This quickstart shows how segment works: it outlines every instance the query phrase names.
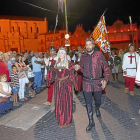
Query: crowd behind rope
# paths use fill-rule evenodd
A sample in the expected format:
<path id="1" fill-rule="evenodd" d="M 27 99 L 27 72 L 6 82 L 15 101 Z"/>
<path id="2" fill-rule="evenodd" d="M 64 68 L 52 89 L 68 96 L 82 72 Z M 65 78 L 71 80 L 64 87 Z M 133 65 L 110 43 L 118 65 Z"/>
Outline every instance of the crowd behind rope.
<path id="1" fill-rule="evenodd" d="M 4 113 L 13 108 L 11 107 L 14 106 L 18 106 L 22 105 L 22 102 L 27 101 L 29 97 L 35 97 L 36 91 L 36 90 L 46 86 L 45 78 L 47 66 L 45 64 L 45 59 L 50 57 L 50 53 L 34 52 L 31 49 L 28 53 L 28 51 L 22 52 L 19 54 L 15 51 L 10 51 L 5 53 L 1 52 L 0 53 L 0 114 Z M 118 55 L 116 55 L 114 51 L 112 52 L 107 60 L 109 64 L 112 71 L 112 75 L 114 82 L 116 78 L 118 81 L 118 73 L 121 72 L 122 74 L 122 65 L 123 57 L 124 53 L 123 50 L 120 50 Z M 76 64 L 78 64 L 82 55 L 82 54 L 86 53 L 86 50 L 82 50 L 81 46 L 78 46 L 77 50 L 72 51 L 71 49 L 68 53 L 68 49 L 67 51 L 67 60 L 72 61 Z M 78 92 L 82 92 L 82 73 L 78 73 Z M 95 51 L 99 51 L 99 47 L 95 47 Z M 56 53 L 57 55 L 57 51 L 56 49 Z"/>

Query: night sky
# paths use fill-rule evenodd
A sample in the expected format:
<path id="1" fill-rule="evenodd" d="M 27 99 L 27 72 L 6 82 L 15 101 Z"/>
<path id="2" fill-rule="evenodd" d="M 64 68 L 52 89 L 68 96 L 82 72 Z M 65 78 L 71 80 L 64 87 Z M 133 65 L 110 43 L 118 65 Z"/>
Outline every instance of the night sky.
<path id="1" fill-rule="evenodd" d="M 140 24 L 140 0 L 67 0 L 68 21 L 69 25 L 69 31 L 74 32 L 77 24 L 83 24 L 84 31 L 93 30 L 93 26 L 95 26 L 96 25 L 105 9 L 108 8 L 108 9 L 105 15 L 106 19 L 106 23 L 107 25 L 111 25 L 118 19 L 122 20 L 125 24 L 129 23 L 129 17 L 131 14 L 133 23 L 137 22 L 139 26 Z M 45 11 L 29 5 L 23 3 L 17 0 L 0 0 L 0 15 L 6 15 L 23 16 L 27 16 L 38 17 L 42 18 L 47 17 L 47 19 L 49 23 L 49 28 L 50 30 L 52 25 L 54 29 L 56 13 Z M 58 12 L 58 4 L 57 0 L 22 0 L 22 1 L 34 4 L 35 5 L 54 11 Z M 64 14 L 61 13 L 61 10 L 59 13 L 59 20 L 58 24 L 57 29 L 62 29 L 63 25 L 65 21 Z M 71 14 L 73 13 L 78 13 L 76 14 Z"/>

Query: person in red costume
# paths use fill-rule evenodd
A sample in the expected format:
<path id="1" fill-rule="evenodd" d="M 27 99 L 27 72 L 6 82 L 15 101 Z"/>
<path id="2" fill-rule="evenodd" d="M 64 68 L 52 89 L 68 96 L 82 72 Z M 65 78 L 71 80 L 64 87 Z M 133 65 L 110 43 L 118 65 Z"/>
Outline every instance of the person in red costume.
<path id="1" fill-rule="evenodd" d="M 77 72 L 78 76 L 78 93 L 82 92 L 83 90 L 82 84 L 83 82 L 83 76 L 82 72 Z M 82 51 L 79 51 L 76 58 L 75 64 L 79 64 L 80 62 L 81 57 L 82 55 Z"/>
<path id="2" fill-rule="evenodd" d="M 87 38 L 85 42 L 86 46 L 87 53 L 82 55 L 80 62 L 80 65 L 75 65 L 75 70 L 78 71 L 78 70 L 82 72 L 83 72 L 83 88 L 86 104 L 87 112 L 89 120 L 89 124 L 86 129 L 86 132 L 89 133 L 95 125 L 93 118 L 93 114 L 92 97 L 92 93 L 94 93 L 95 105 L 95 109 L 97 118 L 100 118 L 101 116 L 99 109 L 101 104 L 101 101 L 102 91 L 106 86 L 108 81 L 110 70 L 109 66 L 102 52 L 94 50 L 95 45 L 93 39 L 91 38 Z M 103 75 L 104 77 L 101 76 Z M 104 71 L 104 75 L 103 73 Z"/>
<path id="3" fill-rule="evenodd" d="M 60 47 L 58 53 L 58 60 L 57 60 L 51 64 L 49 72 L 47 75 L 47 85 L 48 87 L 54 82 L 55 108 L 55 117 L 57 118 L 58 122 L 58 127 L 62 128 L 70 126 L 72 121 L 72 108 L 73 100 L 74 86 L 77 91 L 78 87 L 77 84 L 78 82 L 77 73 L 74 69 L 74 65 L 73 62 L 72 62 L 67 59 L 67 55 L 66 50 L 64 47 Z"/>
<path id="4" fill-rule="evenodd" d="M 9 73 L 8 66 L 2 61 L 4 56 L 3 57 L 3 52 L 0 52 L 0 76 L 2 74 L 6 74 L 7 78 L 7 83 L 9 80 Z"/>
<path id="5" fill-rule="evenodd" d="M 50 56 L 52 57 L 46 58 L 44 60 L 45 64 L 46 64 L 45 72 L 45 76 L 46 78 L 49 68 L 49 66 L 57 59 L 56 54 L 56 48 L 53 46 L 51 46 L 49 50 L 50 52 Z M 51 84 L 47 91 L 48 93 L 48 95 L 47 102 L 43 103 L 46 105 L 51 105 L 53 97 L 53 88 L 54 82 L 52 83 Z"/>

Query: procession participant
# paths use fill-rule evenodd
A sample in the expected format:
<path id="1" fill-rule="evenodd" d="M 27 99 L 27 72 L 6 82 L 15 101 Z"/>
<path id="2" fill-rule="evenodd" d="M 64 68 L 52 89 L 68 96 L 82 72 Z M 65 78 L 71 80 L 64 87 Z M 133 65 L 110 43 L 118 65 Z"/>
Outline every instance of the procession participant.
<path id="1" fill-rule="evenodd" d="M 55 104 L 55 117 L 57 118 L 58 122 L 58 127 L 60 127 L 61 128 L 70 126 L 72 121 L 72 108 L 74 87 L 77 89 L 77 74 L 74 70 L 74 65 L 71 61 L 67 60 L 67 55 L 66 51 L 64 47 L 60 47 L 58 53 L 58 61 L 57 59 L 55 63 L 54 61 L 50 67 L 50 68 L 49 72 L 47 76 L 47 86 L 48 86 L 55 81 L 54 86 Z"/>
<path id="2" fill-rule="evenodd" d="M 56 48 L 53 46 L 51 46 L 49 50 L 50 54 L 51 57 L 47 58 L 44 60 L 46 65 L 45 70 L 45 78 L 47 75 L 47 73 L 50 65 L 57 59 L 56 52 Z M 53 88 L 54 82 L 52 83 L 51 84 L 47 91 L 48 93 L 47 102 L 43 103 L 46 105 L 51 105 L 53 96 Z"/>
<path id="3" fill-rule="evenodd" d="M 86 46 L 87 53 L 82 55 L 80 62 L 80 66 L 78 65 L 75 66 L 75 70 L 83 72 L 83 88 L 86 104 L 87 112 L 89 120 L 89 124 L 86 129 L 86 132 L 89 133 L 95 125 L 93 118 L 93 114 L 92 99 L 92 92 L 94 92 L 95 105 L 95 109 L 97 118 L 100 118 L 101 116 L 99 109 L 101 104 L 101 102 L 102 90 L 106 87 L 109 76 L 110 71 L 109 66 L 102 52 L 98 51 L 94 51 L 95 44 L 92 38 L 87 38 L 85 42 Z M 102 78 L 103 72 L 104 70 L 104 78 Z"/>
<path id="4" fill-rule="evenodd" d="M 139 62 L 138 63 L 136 76 L 135 82 L 139 87 L 140 85 L 140 56 L 139 58 Z"/>
<path id="5" fill-rule="evenodd" d="M 120 49 L 119 52 L 118 56 L 120 57 L 121 61 L 121 62 L 118 66 L 118 72 L 121 73 L 123 72 L 122 67 L 123 57 L 124 53 L 122 49 Z"/>
<path id="6" fill-rule="evenodd" d="M 135 54 L 135 48 L 133 44 L 129 44 L 129 52 L 125 54 L 124 53 L 123 62 L 123 66 L 122 64 L 123 71 L 123 75 L 125 78 L 125 87 L 124 92 L 127 93 L 128 93 L 128 87 L 129 89 L 130 95 L 133 96 L 134 96 L 134 91 L 133 93 L 135 83 L 135 79 L 137 66 L 139 58 L 139 56 L 136 52 Z"/>
<path id="7" fill-rule="evenodd" d="M 80 71 L 77 72 L 78 76 L 78 93 L 83 91 L 83 86 L 82 88 L 83 80 L 83 73 Z M 75 64 L 79 64 L 80 62 L 80 60 L 82 55 L 82 51 L 79 51 L 77 55 L 77 57 L 75 63 Z"/>
<path id="8" fill-rule="evenodd" d="M 110 55 L 108 62 L 109 60 L 110 65 L 112 68 L 112 73 L 113 81 L 115 81 L 115 75 L 116 73 L 116 78 L 118 81 L 118 64 L 122 63 L 121 62 L 121 60 L 116 54 L 115 56 L 115 51 L 112 51 L 111 56 Z"/>
<path id="9" fill-rule="evenodd" d="M 136 80 L 135 81 L 138 86 L 140 86 L 140 56 L 139 58 L 138 67 L 137 67 Z M 139 110 L 139 115 L 140 113 L 140 108 Z"/>

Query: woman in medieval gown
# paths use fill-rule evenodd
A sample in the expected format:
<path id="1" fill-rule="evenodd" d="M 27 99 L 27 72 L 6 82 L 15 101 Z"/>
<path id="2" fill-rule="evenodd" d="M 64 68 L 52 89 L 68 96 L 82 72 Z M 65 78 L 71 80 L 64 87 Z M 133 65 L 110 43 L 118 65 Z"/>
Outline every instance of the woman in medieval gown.
<path id="1" fill-rule="evenodd" d="M 74 86 L 77 90 L 77 75 L 75 71 L 74 70 L 74 64 L 70 61 L 67 60 L 67 54 L 65 48 L 61 47 L 60 46 L 58 53 L 58 60 L 52 63 L 52 64 L 50 67 L 49 73 L 47 75 L 47 86 L 49 87 L 51 83 L 55 81 L 54 85 L 54 89 L 55 107 L 55 117 L 57 118 L 58 122 L 58 126 L 61 128 L 66 127 L 71 125 L 72 119 L 72 112 L 73 98 Z"/>

